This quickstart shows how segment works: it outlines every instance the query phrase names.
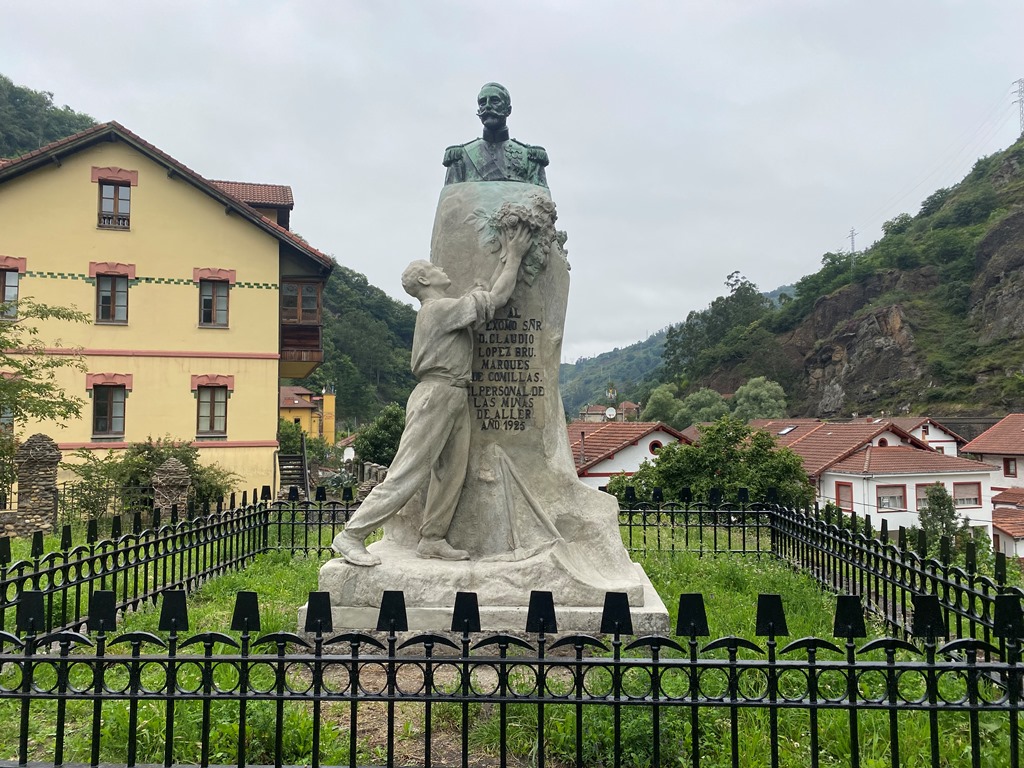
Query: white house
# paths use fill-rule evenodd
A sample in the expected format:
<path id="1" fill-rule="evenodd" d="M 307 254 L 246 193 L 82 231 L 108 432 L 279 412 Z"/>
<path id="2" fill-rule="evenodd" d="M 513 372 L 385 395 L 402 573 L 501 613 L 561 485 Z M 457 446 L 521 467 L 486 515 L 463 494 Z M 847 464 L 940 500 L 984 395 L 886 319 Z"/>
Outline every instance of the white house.
<path id="1" fill-rule="evenodd" d="M 918 416 L 914 417 L 892 417 L 891 422 L 913 436 L 925 443 L 935 451 L 950 456 L 958 456 L 961 450 L 961 446 L 965 445 L 968 441 L 948 427 L 926 416 Z"/>
<path id="2" fill-rule="evenodd" d="M 886 446 L 870 445 L 825 468 L 819 476 L 819 494 L 843 509 L 872 517 L 873 526 L 879 527 L 884 519 L 890 531 L 895 533 L 900 526 L 910 527 L 918 525 L 918 510 L 925 500 L 928 486 L 942 484 L 951 495 L 959 513 L 967 518 L 972 526 L 983 527 L 991 534 L 992 520 L 992 467 L 983 463 L 908 446 Z"/>
<path id="3" fill-rule="evenodd" d="M 603 423 L 576 421 L 567 425 L 568 436 L 578 475 L 583 482 L 595 488 L 605 486 L 614 475 L 620 474 L 633 475 L 645 460 L 653 459 L 659 449 L 665 445 L 677 442 L 689 442 L 680 432 L 660 422 L 623 422 L 611 421 Z"/>
<path id="4" fill-rule="evenodd" d="M 860 516 L 871 515 L 875 527 L 885 518 L 889 530 L 895 532 L 900 527 L 917 525 L 917 508 L 923 500 L 927 485 L 942 483 L 954 498 L 958 508 L 974 525 L 983 526 L 991 533 L 992 519 L 992 467 L 951 454 L 954 448 L 940 453 L 932 448 L 930 439 L 940 428 L 930 419 L 909 419 L 907 426 L 918 430 L 919 436 L 912 435 L 894 419 L 874 419 L 850 422 L 824 422 L 808 419 L 753 421 L 754 426 L 769 430 L 780 445 L 788 447 L 803 458 L 804 468 L 815 487 L 819 504 L 831 503 Z M 949 430 L 941 429 L 941 439 L 956 441 L 956 435 Z"/>
<path id="5" fill-rule="evenodd" d="M 994 481 L 997 491 L 1009 488 L 1024 486 L 1024 413 L 1012 413 L 962 447 L 962 452 L 975 455 L 980 460 L 996 468 L 997 474 Z"/>
<path id="6" fill-rule="evenodd" d="M 1024 488 L 1011 488 L 998 493 L 993 496 L 993 549 L 997 552 L 1002 552 L 1009 557 L 1024 558 Z"/>

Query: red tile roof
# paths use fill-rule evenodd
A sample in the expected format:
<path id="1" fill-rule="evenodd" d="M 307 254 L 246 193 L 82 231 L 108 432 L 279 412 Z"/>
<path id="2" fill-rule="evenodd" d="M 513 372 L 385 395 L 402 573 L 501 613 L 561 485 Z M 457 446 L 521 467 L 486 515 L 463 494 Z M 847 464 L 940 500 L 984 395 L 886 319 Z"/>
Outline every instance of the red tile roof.
<path id="1" fill-rule="evenodd" d="M 288 385 L 279 387 L 279 408 L 307 408 L 311 409 L 316 407 L 308 398 L 313 394 L 311 391 L 301 386 L 296 386 Z"/>
<path id="2" fill-rule="evenodd" d="M 1012 413 L 971 441 L 962 447 L 963 452 L 978 454 L 991 454 L 1024 455 L 1024 413 Z"/>
<path id="3" fill-rule="evenodd" d="M 869 446 L 827 467 L 828 471 L 856 474 L 880 474 L 891 475 L 896 474 L 990 472 L 996 469 L 988 464 L 958 457 L 954 457 L 928 450 L 906 446 L 873 446 Z"/>
<path id="4" fill-rule="evenodd" d="M 993 516 L 992 518 L 993 526 L 1007 533 L 1015 539 L 1020 539 L 1024 538 L 1024 510 L 997 507 L 993 511 Z"/>
<path id="5" fill-rule="evenodd" d="M 749 422 L 750 427 L 765 430 L 772 434 L 778 444 L 782 446 L 788 446 L 815 429 L 824 423 L 819 419 L 807 418 L 786 419 L 756 419 Z"/>
<path id="6" fill-rule="evenodd" d="M 217 180 L 209 180 L 211 184 L 249 205 L 256 207 L 269 207 L 293 209 L 294 201 L 291 187 L 286 185 L 241 182 Z"/>
<path id="7" fill-rule="evenodd" d="M 1024 508 L 1024 488 L 1017 488 L 1015 487 L 1004 490 L 999 493 L 994 495 L 992 499 L 994 505 L 1013 506 L 1019 506 Z"/>
<path id="8" fill-rule="evenodd" d="M 0 165 L 0 183 L 6 180 L 28 172 L 56 157 L 78 151 L 99 142 L 116 137 L 167 168 L 169 174 L 177 176 L 228 206 L 282 242 L 294 248 L 328 270 L 333 269 L 334 259 L 314 248 L 300 237 L 273 222 L 239 198 L 219 187 L 177 160 L 116 122 L 112 122 L 98 124 L 78 133 L 52 143 Z"/>
<path id="9" fill-rule="evenodd" d="M 637 444 L 639 440 L 656 431 L 664 431 L 684 443 L 689 442 L 680 432 L 660 422 L 611 422 L 599 423 L 575 421 L 567 425 L 568 436 L 575 464 L 578 471 L 583 471 L 612 456 L 616 453 L 632 445 Z"/>
<path id="10" fill-rule="evenodd" d="M 910 435 L 888 420 L 868 422 L 839 423 L 823 422 L 800 435 L 787 446 L 802 457 L 805 471 L 812 477 L 816 477 L 839 462 L 863 448 L 884 432 L 892 432 L 916 448 L 933 453 L 924 443 Z"/>

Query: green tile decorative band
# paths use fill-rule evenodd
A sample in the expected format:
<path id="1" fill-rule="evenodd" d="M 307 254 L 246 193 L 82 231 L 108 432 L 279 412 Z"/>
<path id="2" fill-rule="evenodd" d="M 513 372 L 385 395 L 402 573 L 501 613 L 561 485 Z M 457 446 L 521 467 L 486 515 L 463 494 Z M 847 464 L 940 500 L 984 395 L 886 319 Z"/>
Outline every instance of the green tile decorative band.
<path id="1" fill-rule="evenodd" d="M 49 279 L 70 280 L 79 280 L 95 286 L 96 279 L 85 274 L 26 270 L 24 277 Z M 135 285 L 142 283 L 161 285 L 197 286 L 193 278 L 154 277 L 140 276 L 135 279 L 129 281 L 129 285 Z M 277 291 L 279 287 L 278 283 L 243 281 L 238 281 L 231 287 L 240 288 Z"/>

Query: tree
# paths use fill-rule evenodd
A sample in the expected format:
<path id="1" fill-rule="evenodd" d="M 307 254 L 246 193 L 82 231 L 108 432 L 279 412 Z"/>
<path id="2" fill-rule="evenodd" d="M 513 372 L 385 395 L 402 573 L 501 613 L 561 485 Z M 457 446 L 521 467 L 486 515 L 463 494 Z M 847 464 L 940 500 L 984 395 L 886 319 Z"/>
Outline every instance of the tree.
<path id="1" fill-rule="evenodd" d="M 301 439 L 302 429 L 300 425 L 292 421 L 280 418 L 277 436 L 279 446 L 279 453 L 287 455 L 294 455 L 301 452 Z"/>
<path id="2" fill-rule="evenodd" d="M 353 444 L 356 454 L 363 460 L 387 466 L 391 463 L 397 450 L 401 436 L 405 426 L 405 412 L 397 403 L 391 403 L 383 408 L 375 419 L 356 434 Z"/>
<path id="3" fill-rule="evenodd" d="M 684 428 L 694 424 L 714 421 L 729 413 L 729 407 L 721 394 L 711 388 L 702 388 L 692 393 L 683 399 L 677 419 L 680 428 Z"/>
<path id="4" fill-rule="evenodd" d="M 934 554 L 939 551 L 940 538 L 944 536 L 949 538 L 951 543 L 951 553 L 955 554 L 963 549 L 967 541 L 972 539 L 967 517 L 959 515 L 953 499 L 943 483 L 936 483 L 926 487 L 924 503 L 918 509 L 920 528 L 925 532 L 929 553 Z"/>
<path id="5" fill-rule="evenodd" d="M 0 314 L 13 318 L 16 311 L 16 320 L 0 322 L 0 400 L 0 411 L 17 425 L 22 424 L 27 420 L 56 422 L 63 428 L 66 421 L 78 419 L 84 400 L 66 394 L 56 380 L 58 370 L 69 367 L 84 370 L 83 358 L 69 349 L 72 354 L 47 354 L 47 347 L 61 347 L 60 340 L 49 339 L 45 344 L 39 335 L 39 323 L 43 321 L 91 322 L 90 316 L 75 309 L 42 304 L 26 298 L 14 303 L 0 304 Z"/>
<path id="6" fill-rule="evenodd" d="M 665 374 L 670 377 L 685 375 L 692 379 L 706 373 L 711 363 L 720 353 L 707 354 L 710 350 L 725 341 L 730 331 L 741 330 L 767 315 L 772 308 L 772 302 L 759 291 L 757 287 L 739 272 L 735 271 L 725 279 L 730 295 L 716 298 L 705 310 L 690 312 L 684 322 L 668 329 L 663 357 Z"/>
<path id="7" fill-rule="evenodd" d="M 751 379 L 736 390 L 733 400 L 733 413 L 737 418 L 747 421 L 754 419 L 777 418 L 786 416 L 786 402 L 785 393 L 781 385 L 762 376 Z"/>
<path id="8" fill-rule="evenodd" d="M 680 411 L 682 404 L 675 395 L 675 387 L 671 384 L 661 384 L 652 391 L 642 412 L 641 419 L 645 421 L 658 421 L 678 429 Z"/>
<path id="9" fill-rule="evenodd" d="M 803 468 L 802 459 L 788 448 L 779 448 L 766 430 L 754 430 L 742 421 L 731 416 L 725 416 L 712 424 L 698 427 L 699 441 L 692 445 L 677 443 L 664 446 L 652 463 L 643 465 L 633 477 L 609 483 L 609 490 L 623 499 L 625 485 L 634 484 L 638 500 L 649 501 L 652 487 L 661 487 L 666 500 L 678 499 L 683 488 L 690 488 L 694 498 L 700 500 L 707 498 L 712 488 L 721 489 L 727 501 L 735 500 L 738 489 L 747 487 L 752 501 L 760 501 L 766 498 L 770 489 L 776 489 L 780 503 L 796 506 L 805 506 L 814 500 L 814 490 Z"/>
<path id="10" fill-rule="evenodd" d="M 66 106 L 58 107 L 53 104 L 53 93 L 38 91 L 16 85 L 7 77 L 0 75 L 0 157 L 11 158 L 25 154 L 47 144 L 91 127 L 95 122 L 90 116 L 75 112 Z"/>

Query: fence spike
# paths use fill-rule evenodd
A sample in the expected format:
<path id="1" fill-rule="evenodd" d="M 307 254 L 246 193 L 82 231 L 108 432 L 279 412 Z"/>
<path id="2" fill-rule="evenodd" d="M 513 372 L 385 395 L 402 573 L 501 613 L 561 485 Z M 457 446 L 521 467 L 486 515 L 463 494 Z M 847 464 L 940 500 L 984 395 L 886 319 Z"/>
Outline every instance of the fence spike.
<path id="1" fill-rule="evenodd" d="M 252 632 L 259 631 L 261 627 L 257 593 L 253 591 L 239 591 L 236 595 L 230 627 L 232 631 L 245 632 Z"/>
<path id="2" fill-rule="evenodd" d="M 351 486 L 347 486 L 342 489 L 342 502 L 353 502 L 353 490 Z"/>
<path id="3" fill-rule="evenodd" d="M 61 537 L 61 542 L 60 546 L 63 551 L 69 550 L 72 546 L 72 532 L 70 523 L 62 526 Z"/>
<path id="4" fill-rule="evenodd" d="M 944 566 L 948 566 L 951 560 L 951 551 L 950 540 L 948 536 L 940 536 L 940 561 Z"/>
<path id="5" fill-rule="evenodd" d="M 98 521 L 94 518 L 90 518 L 87 523 L 87 543 L 91 544 L 96 542 L 98 538 Z"/>
<path id="6" fill-rule="evenodd" d="M 756 625 L 755 634 L 759 636 L 776 637 L 785 636 L 789 634 L 782 602 L 781 594 L 759 594 L 757 602 Z"/>
<path id="7" fill-rule="evenodd" d="M 1005 585 L 1007 578 L 1007 569 L 1006 554 L 1003 552 L 997 552 L 995 556 L 994 576 L 998 585 Z"/>
<path id="8" fill-rule="evenodd" d="M 707 617 L 703 595 L 699 593 L 685 593 L 679 595 L 677 618 L 676 635 L 682 637 L 692 637 L 690 638 L 709 636 L 710 632 Z"/>
<path id="9" fill-rule="evenodd" d="M 977 571 L 977 543 L 973 540 L 967 543 L 965 555 L 965 566 L 968 573 L 973 574 Z"/>
<path id="10" fill-rule="evenodd" d="M 399 590 L 385 590 L 383 593 L 376 628 L 379 631 L 399 632 L 408 630 L 408 623 L 404 596 L 404 592 Z"/>
<path id="11" fill-rule="evenodd" d="M 993 619 L 993 636 L 1007 639 L 1011 638 L 1018 639 L 1024 637 L 1024 613 L 1021 606 L 1021 595 L 1013 593 L 1003 593 L 995 596 Z"/>
<path id="12" fill-rule="evenodd" d="M 938 595 L 931 595 L 913 594 L 912 598 L 913 612 L 913 621 L 911 633 L 916 637 L 923 637 L 929 639 L 947 636 L 947 630 L 943 619 Z"/>
<path id="13" fill-rule="evenodd" d="M 629 603 L 627 594 L 622 592 L 605 592 L 600 632 L 604 634 L 619 635 L 630 635 L 634 634 Z"/>
<path id="14" fill-rule="evenodd" d="M 263 485 L 261 491 L 260 497 L 262 501 L 271 501 L 273 497 L 271 487 L 270 485 Z"/>
<path id="15" fill-rule="evenodd" d="M 178 632 L 183 632 L 189 629 L 186 599 L 186 594 L 184 590 L 169 590 L 163 593 L 163 599 L 158 627 L 159 631 Z"/>
<path id="16" fill-rule="evenodd" d="M 325 634 L 333 631 L 333 620 L 330 602 L 330 592 L 313 591 L 308 594 L 304 631 L 316 634 Z"/>
<path id="17" fill-rule="evenodd" d="M 855 638 L 865 638 L 867 634 L 861 597 L 857 595 L 838 595 L 833 630 L 833 636 L 839 638 L 845 638 L 851 641 Z"/>
<path id="18" fill-rule="evenodd" d="M 32 635 L 44 632 L 46 628 L 46 620 L 44 608 L 44 599 L 43 592 L 35 590 L 25 590 L 19 594 L 16 613 L 16 627 L 18 631 Z"/>
<path id="19" fill-rule="evenodd" d="M 141 511 L 138 511 L 133 514 L 132 525 L 132 530 L 133 534 L 137 534 L 141 533 L 143 528 L 142 521 L 142 515 Z"/>
<path id="20" fill-rule="evenodd" d="M 554 633 L 558 632 L 552 592 L 546 591 L 533 590 L 530 597 L 527 620 L 525 631 L 537 633 Z"/>
<path id="21" fill-rule="evenodd" d="M 918 529 L 916 552 L 923 559 L 927 554 L 927 536 L 924 529 Z"/>
<path id="22" fill-rule="evenodd" d="M 460 632 L 464 634 L 481 631 L 481 626 L 478 601 L 478 595 L 474 592 L 457 592 L 455 600 L 451 629 L 452 632 Z"/>
<path id="23" fill-rule="evenodd" d="M 629 484 L 625 489 L 624 494 L 624 499 L 627 505 L 631 506 L 636 503 L 636 498 L 635 488 Z"/>
<path id="24" fill-rule="evenodd" d="M 899 526 L 898 533 L 897 546 L 901 551 L 906 552 L 908 548 L 907 544 L 908 542 L 906 526 Z"/>
<path id="25" fill-rule="evenodd" d="M 741 505 L 745 505 L 749 503 L 750 496 L 749 495 L 749 489 L 745 487 L 742 487 L 737 490 L 737 502 Z"/>
<path id="26" fill-rule="evenodd" d="M 237 509 L 236 504 L 236 495 L 235 491 L 231 491 L 229 499 L 229 506 L 231 510 Z"/>
<path id="27" fill-rule="evenodd" d="M 42 531 L 36 531 L 32 533 L 31 556 L 34 558 L 42 557 L 45 552 L 43 542 L 43 535 Z"/>
<path id="28" fill-rule="evenodd" d="M 680 501 L 685 504 L 691 504 L 693 497 L 691 488 L 688 486 L 682 488 L 680 494 Z"/>
<path id="29" fill-rule="evenodd" d="M 0 565 L 6 565 L 10 563 L 12 558 L 10 537 L 6 536 L 0 538 Z"/>
<path id="30" fill-rule="evenodd" d="M 708 497 L 709 504 L 713 507 L 717 507 L 721 505 L 723 497 L 723 492 L 721 488 L 714 487 L 709 490 Z"/>
<path id="31" fill-rule="evenodd" d="M 883 517 L 880 524 L 880 534 L 879 538 L 881 539 L 883 543 L 889 543 L 889 539 L 888 524 L 887 520 Z"/>
<path id="32" fill-rule="evenodd" d="M 664 500 L 664 496 L 662 487 L 654 487 L 652 490 L 652 501 L 657 504 L 661 504 Z"/>
<path id="33" fill-rule="evenodd" d="M 111 590 L 97 590 L 92 593 L 89 604 L 87 623 L 89 632 L 112 632 L 116 627 L 116 600 L 115 593 Z"/>
<path id="34" fill-rule="evenodd" d="M 297 486 L 293 485 L 289 487 L 288 494 L 288 501 L 293 502 L 299 501 L 299 492 Z"/>
<path id="35" fill-rule="evenodd" d="M 111 518 L 111 530 L 110 534 L 111 540 L 116 540 L 122 537 L 122 522 L 120 514 Z"/>
<path id="36" fill-rule="evenodd" d="M 326 488 L 322 485 L 316 487 L 315 492 L 315 501 L 320 502 L 325 502 L 327 499 Z"/>

